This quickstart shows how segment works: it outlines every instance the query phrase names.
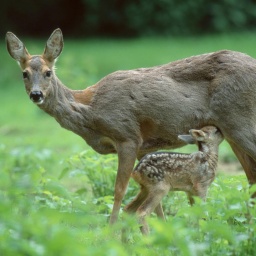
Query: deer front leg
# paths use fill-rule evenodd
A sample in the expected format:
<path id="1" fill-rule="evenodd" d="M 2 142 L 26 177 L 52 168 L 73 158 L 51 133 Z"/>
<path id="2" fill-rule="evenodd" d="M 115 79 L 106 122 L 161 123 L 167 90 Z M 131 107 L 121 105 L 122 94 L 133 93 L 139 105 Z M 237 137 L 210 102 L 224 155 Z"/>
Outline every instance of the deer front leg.
<path id="1" fill-rule="evenodd" d="M 138 144 L 132 141 L 127 141 L 117 145 L 118 163 L 118 169 L 115 183 L 114 202 L 113 208 L 112 211 L 110 218 L 110 224 L 114 224 L 117 221 L 123 197 L 124 197 L 129 181 L 131 173 L 133 169 L 136 160 L 138 148 Z"/>

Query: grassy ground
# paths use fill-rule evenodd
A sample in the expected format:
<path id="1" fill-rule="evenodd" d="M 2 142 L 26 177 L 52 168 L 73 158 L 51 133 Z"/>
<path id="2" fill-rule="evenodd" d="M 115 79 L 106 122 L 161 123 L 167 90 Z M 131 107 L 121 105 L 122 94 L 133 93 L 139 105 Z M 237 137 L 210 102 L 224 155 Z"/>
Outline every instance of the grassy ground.
<path id="1" fill-rule="evenodd" d="M 151 217 L 152 236 L 142 239 L 134 218 L 129 218 L 112 228 L 108 228 L 107 221 L 113 202 L 113 187 L 117 164 L 115 156 L 101 156 L 95 153 L 77 136 L 59 127 L 55 120 L 42 112 L 31 102 L 25 92 L 19 68 L 6 52 L 3 42 L 1 42 L 0 83 L 1 106 L 0 119 L 0 167 L 1 171 L 0 190 L 0 254 L 6 255 L 144 255 L 149 252 L 153 255 L 253 255 L 255 239 L 255 210 L 250 206 L 249 191 L 244 173 L 239 171 L 240 167 L 227 143 L 222 143 L 220 150 L 219 176 L 211 187 L 207 204 L 200 202 L 192 209 L 188 206 L 183 193 L 175 193 L 164 200 L 165 210 L 168 217 L 166 224 Z M 123 40 L 65 40 L 65 48 L 57 64 L 58 77 L 70 88 L 81 89 L 94 83 L 107 74 L 116 70 L 158 65 L 184 57 L 222 49 L 230 49 L 245 52 L 256 58 L 255 44 L 256 36 L 248 34 L 182 38 L 155 38 Z M 42 53 L 45 42 L 21 38 L 32 54 Z M 129 243 L 125 246 L 120 243 L 119 230 L 122 225 L 133 226 Z M 124 203 L 128 202 L 138 189 L 131 181 Z M 184 148 L 185 152 L 195 148 Z"/>

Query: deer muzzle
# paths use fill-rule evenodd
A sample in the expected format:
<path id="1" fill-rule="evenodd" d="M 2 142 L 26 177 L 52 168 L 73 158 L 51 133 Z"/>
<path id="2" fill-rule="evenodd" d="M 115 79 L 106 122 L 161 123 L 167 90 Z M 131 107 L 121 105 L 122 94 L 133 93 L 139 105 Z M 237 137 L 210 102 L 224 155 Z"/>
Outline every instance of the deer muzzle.
<path id="1" fill-rule="evenodd" d="M 35 103 L 39 105 L 43 103 L 44 99 L 43 93 L 40 91 L 32 91 L 29 96 L 30 96 L 30 99 Z"/>
<path id="2" fill-rule="evenodd" d="M 194 138 L 190 135 L 178 135 L 178 138 L 183 141 L 187 143 L 188 144 L 195 144 L 195 142 Z"/>

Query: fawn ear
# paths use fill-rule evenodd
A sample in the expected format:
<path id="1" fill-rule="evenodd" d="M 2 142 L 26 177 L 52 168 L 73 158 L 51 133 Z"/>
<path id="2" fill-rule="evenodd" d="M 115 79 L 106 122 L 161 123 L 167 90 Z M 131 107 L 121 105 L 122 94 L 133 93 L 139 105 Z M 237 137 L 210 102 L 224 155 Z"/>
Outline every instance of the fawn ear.
<path id="1" fill-rule="evenodd" d="M 178 135 L 178 138 L 182 140 L 188 144 L 195 144 L 195 142 L 194 138 L 190 135 Z"/>
<path id="2" fill-rule="evenodd" d="M 43 58 L 44 58 L 50 62 L 54 62 L 55 59 L 61 54 L 63 47 L 63 37 L 62 32 L 59 28 L 53 31 L 53 32 L 47 41 L 45 49 L 43 54 Z"/>
<path id="3" fill-rule="evenodd" d="M 11 32 L 7 32 L 6 35 L 6 37 L 7 49 L 11 57 L 13 58 L 20 63 L 20 64 L 25 62 L 29 57 L 30 56 L 24 44 Z"/>
<path id="4" fill-rule="evenodd" d="M 202 130 L 198 130 L 192 129 L 189 131 L 191 135 L 194 139 L 194 140 L 199 141 L 203 141 L 205 138 L 205 134 Z"/>

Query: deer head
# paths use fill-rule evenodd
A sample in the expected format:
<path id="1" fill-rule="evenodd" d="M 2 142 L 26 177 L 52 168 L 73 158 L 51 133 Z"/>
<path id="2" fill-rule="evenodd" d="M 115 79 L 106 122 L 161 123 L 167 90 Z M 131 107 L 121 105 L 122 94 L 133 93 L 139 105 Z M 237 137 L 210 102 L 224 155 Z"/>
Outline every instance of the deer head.
<path id="1" fill-rule="evenodd" d="M 42 55 L 30 55 L 25 46 L 13 33 L 9 32 L 8 31 L 6 35 L 7 49 L 12 58 L 13 58 L 17 61 L 21 68 L 25 85 L 26 91 L 32 101 L 38 105 L 43 104 L 46 97 L 53 90 L 49 90 L 53 84 L 55 80 L 54 71 L 54 64 L 57 58 L 60 54 L 62 50 L 63 46 L 63 38 L 62 33 L 60 29 L 56 29 L 51 35 L 46 44 L 45 50 Z"/>

